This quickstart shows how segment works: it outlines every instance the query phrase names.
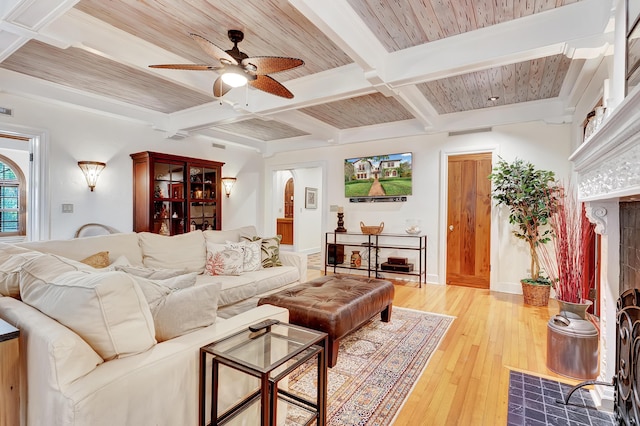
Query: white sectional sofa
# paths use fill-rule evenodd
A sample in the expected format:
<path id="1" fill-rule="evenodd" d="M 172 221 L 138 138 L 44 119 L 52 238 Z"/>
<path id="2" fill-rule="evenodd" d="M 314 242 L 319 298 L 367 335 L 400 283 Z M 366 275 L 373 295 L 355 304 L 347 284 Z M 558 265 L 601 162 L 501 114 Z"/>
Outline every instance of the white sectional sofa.
<path id="1" fill-rule="evenodd" d="M 247 271 L 230 271 L 233 275 L 207 275 L 202 272 L 213 264 L 219 274 L 227 272 L 206 249 L 223 244 L 234 248 L 223 256 L 233 257 L 236 247 L 229 243 L 257 235 L 254 227 L 228 231 L 198 231 L 174 237 L 131 233 L 82 238 L 73 240 L 32 242 L 0 247 L 0 317 L 20 329 L 21 367 L 21 425 L 196 425 L 198 415 L 199 348 L 270 317 L 287 322 L 288 310 L 268 305 L 256 307 L 258 297 L 304 281 L 306 275 L 306 256 L 288 252 L 279 253 L 283 265 Z M 252 386 L 243 375 L 227 369 L 221 379 L 223 406 L 228 406 Z M 108 252 L 109 267 L 97 270 L 78 261 Z M 173 272 L 170 278 L 159 279 L 152 274 Z M 246 418 L 243 424 L 255 424 L 256 418 Z M 141 277 L 141 271 L 151 274 Z"/>

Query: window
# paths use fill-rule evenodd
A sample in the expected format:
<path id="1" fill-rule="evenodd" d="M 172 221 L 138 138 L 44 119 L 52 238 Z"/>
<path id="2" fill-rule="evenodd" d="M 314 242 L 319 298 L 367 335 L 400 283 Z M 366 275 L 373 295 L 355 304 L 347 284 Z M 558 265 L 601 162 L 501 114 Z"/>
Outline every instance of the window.
<path id="1" fill-rule="evenodd" d="M 23 212 L 25 211 L 24 177 L 18 166 L 9 159 L 0 155 L 0 237 L 5 236 L 25 235 L 25 220 Z"/>

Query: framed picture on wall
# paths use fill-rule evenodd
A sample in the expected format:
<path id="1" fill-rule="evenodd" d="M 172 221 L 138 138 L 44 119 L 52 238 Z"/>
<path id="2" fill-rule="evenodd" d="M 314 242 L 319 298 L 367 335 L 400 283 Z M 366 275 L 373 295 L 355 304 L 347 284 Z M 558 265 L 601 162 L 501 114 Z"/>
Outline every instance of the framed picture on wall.
<path id="1" fill-rule="evenodd" d="M 308 209 L 316 209 L 317 207 L 317 188 L 313 188 L 307 187 L 305 189 L 305 208 Z"/>

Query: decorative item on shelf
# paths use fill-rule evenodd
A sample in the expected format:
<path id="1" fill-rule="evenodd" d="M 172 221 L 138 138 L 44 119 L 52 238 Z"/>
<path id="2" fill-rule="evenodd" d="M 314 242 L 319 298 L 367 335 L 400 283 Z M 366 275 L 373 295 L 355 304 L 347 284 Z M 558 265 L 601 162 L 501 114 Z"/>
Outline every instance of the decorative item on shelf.
<path id="1" fill-rule="evenodd" d="M 209 224 L 208 220 L 204 220 L 202 227 L 202 230 L 207 230 L 209 228 Z"/>
<path id="2" fill-rule="evenodd" d="M 156 198 L 160 198 L 162 193 L 160 188 L 159 185 L 156 185 L 154 191 L 154 197 Z"/>
<path id="3" fill-rule="evenodd" d="M 221 180 L 227 198 L 229 198 L 231 191 L 231 190 L 235 183 L 237 179 L 234 177 L 222 177 Z"/>
<path id="4" fill-rule="evenodd" d="M 359 268 L 362 264 L 362 258 L 359 251 L 352 251 L 351 260 L 351 267 Z"/>
<path id="5" fill-rule="evenodd" d="M 191 232 L 196 230 L 196 223 L 193 219 L 190 224 L 190 232 Z"/>
<path id="6" fill-rule="evenodd" d="M 165 222 L 164 221 L 161 225 L 159 232 L 159 234 L 167 236 L 171 235 L 170 234 L 169 228 Z"/>
<path id="7" fill-rule="evenodd" d="M 416 235 L 420 234 L 421 230 L 420 224 L 420 220 L 416 219 L 407 219 L 406 222 L 405 232 L 408 234 L 412 235 Z"/>
<path id="8" fill-rule="evenodd" d="M 91 192 L 93 192 L 97 182 L 97 180 L 102 170 L 106 167 L 106 163 L 101 162 L 89 161 L 78 161 L 78 165 L 84 173 L 86 180 Z"/>
<path id="9" fill-rule="evenodd" d="M 163 218 L 168 218 L 169 216 L 168 209 L 167 211 L 166 206 L 163 205 L 160 213 L 160 217 Z"/>
<path id="10" fill-rule="evenodd" d="M 177 212 L 174 212 L 172 216 L 172 218 L 178 218 L 178 216 Z"/>
<path id="11" fill-rule="evenodd" d="M 347 230 L 344 226 L 344 210 L 342 206 L 340 206 L 339 208 L 338 206 L 337 219 L 338 217 L 337 223 L 338 227 L 334 231 L 340 233 L 345 233 L 348 231 Z"/>
<path id="12" fill-rule="evenodd" d="M 378 226 L 366 226 L 362 221 L 360 222 L 361 232 L 364 234 L 373 235 L 377 235 L 381 233 L 384 227 L 384 222 L 383 222 Z"/>

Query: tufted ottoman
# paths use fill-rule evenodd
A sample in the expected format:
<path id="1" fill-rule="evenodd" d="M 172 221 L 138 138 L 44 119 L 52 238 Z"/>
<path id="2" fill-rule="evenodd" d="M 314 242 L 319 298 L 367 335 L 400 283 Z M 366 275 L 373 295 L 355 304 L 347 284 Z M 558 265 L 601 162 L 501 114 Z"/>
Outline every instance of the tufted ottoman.
<path id="1" fill-rule="evenodd" d="M 289 322 L 298 325 L 328 333 L 328 367 L 333 367 L 337 360 L 340 339 L 358 328 L 375 315 L 381 312 L 381 320 L 387 323 L 390 319 L 394 294 L 394 288 L 391 282 L 384 280 L 342 275 L 332 275 L 318 278 L 281 291 L 260 299 L 258 305 L 269 304 L 289 309 Z"/>

